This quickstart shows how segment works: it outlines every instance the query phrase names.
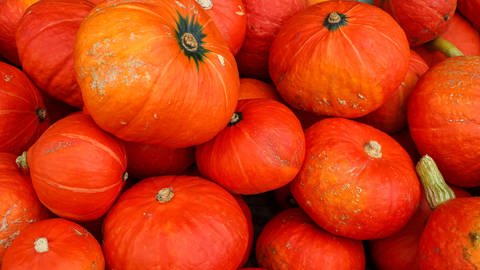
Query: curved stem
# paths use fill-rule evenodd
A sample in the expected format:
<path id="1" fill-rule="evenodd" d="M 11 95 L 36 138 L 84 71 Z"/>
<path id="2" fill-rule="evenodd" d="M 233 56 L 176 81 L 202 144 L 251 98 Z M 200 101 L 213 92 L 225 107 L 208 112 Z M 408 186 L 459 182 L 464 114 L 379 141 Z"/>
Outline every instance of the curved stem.
<path id="1" fill-rule="evenodd" d="M 422 184 L 429 206 L 434 209 L 447 201 L 455 198 L 455 194 L 446 183 L 437 166 L 433 159 L 429 156 L 425 154 L 416 165 L 416 170 Z"/>
<path id="2" fill-rule="evenodd" d="M 16 158 L 16 163 L 19 168 L 24 170 L 28 169 L 27 156 L 27 151 L 24 151 L 21 155 Z"/>
<path id="3" fill-rule="evenodd" d="M 427 43 L 428 46 L 433 49 L 442 52 L 445 56 L 450 57 L 460 56 L 464 56 L 464 54 L 453 44 L 449 41 L 441 37 L 437 37 L 437 38 Z"/>

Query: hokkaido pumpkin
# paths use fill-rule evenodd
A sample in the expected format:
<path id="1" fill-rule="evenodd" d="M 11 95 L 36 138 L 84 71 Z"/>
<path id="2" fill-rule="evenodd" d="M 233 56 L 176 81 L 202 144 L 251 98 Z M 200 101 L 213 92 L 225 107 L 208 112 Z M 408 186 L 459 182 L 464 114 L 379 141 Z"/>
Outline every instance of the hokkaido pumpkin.
<path id="1" fill-rule="evenodd" d="M 399 231 L 408 221 L 417 209 L 420 198 L 420 185 L 412 161 L 407 153 L 396 141 L 386 134 L 370 126 L 350 120 L 339 118 L 328 118 L 318 122 L 306 130 L 306 156 L 303 166 L 296 179 L 290 184 L 292 193 L 297 202 L 315 222 L 326 230 L 334 234 L 360 240 L 382 238 Z"/>
<path id="2" fill-rule="evenodd" d="M 327 1 L 309 7 L 304 11 L 296 14 L 282 26 L 271 47 L 269 60 L 270 74 L 278 92 L 287 103 L 295 108 L 323 115 L 335 116 L 350 118 L 363 116 L 379 108 L 385 101 L 387 97 L 397 89 L 407 73 L 410 54 L 408 43 L 405 34 L 398 24 L 385 12 L 379 8 L 368 4 L 351 1 Z"/>
<path id="3" fill-rule="evenodd" d="M 478 15 L 478 10 L 480 10 L 480 1 L 478 0 L 458 0 L 457 3 L 457 10 L 469 20 L 474 26 L 479 32 L 480 30 L 480 18 Z"/>
<path id="4" fill-rule="evenodd" d="M 196 147 L 196 158 L 198 169 L 202 175 L 218 183 L 233 193 L 244 194 L 257 194 L 276 189 L 292 181 L 301 168 L 305 153 L 305 140 L 303 131 L 299 121 L 288 107 L 276 101 L 268 99 L 252 99 L 239 101 L 237 109 L 228 126 L 212 140 Z"/>
<path id="5" fill-rule="evenodd" d="M 26 227 L 5 254 L 2 270 L 18 270 L 22 269 L 41 270 L 45 269 L 54 270 L 59 270 L 104 269 L 104 259 L 100 245 L 90 233 L 83 227 L 73 222 L 59 218 L 55 218 L 39 221 Z"/>
<path id="6" fill-rule="evenodd" d="M 123 145 L 96 126 L 89 116 L 79 112 L 70 115 L 52 125 L 23 155 L 18 158 L 18 164 L 24 168 L 28 168 L 34 188 L 41 202 L 50 210 L 58 216 L 80 221 L 94 220 L 105 214 L 121 191 L 127 176 L 126 171 L 126 155 Z"/>
<path id="7" fill-rule="evenodd" d="M 238 97 L 239 77 L 234 58 L 220 33 L 212 20 L 194 0 L 162 1 L 146 0 L 133 1 L 116 0 L 100 3 L 83 21 L 77 34 L 75 49 L 75 69 L 86 110 L 101 128 L 124 140 L 152 144 L 160 144 L 173 148 L 187 147 L 207 141 L 227 125 L 234 111 Z"/>
<path id="8" fill-rule="evenodd" d="M 243 213 L 246 219 L 248 228 L 248 241 L 247 248 L 244 254 L 243 259 L 240 265 L 245 265 L 249 259 L 253 247 L 254 241 L 254 228 L 251 211 L 248 205 L 245 201 L 241 195 L 234 195 L 234 197 L 237 202 L 242 210 Z"/>
<path id="9" fill-rule="evenodd" d="M 30 146 L 48 126 L 48 121 L 46 120 L 47 114 L 40 92 L 23 72 L 13 66 L 0 62 L 0 152 L 7 152 L 15 154 L 19 154 Z"/>
<path id="10" fill-rule="evenodd" d="M 247 99 L 262 98 L 269 98 L 274 100 L 281 101 L 274 87 L 270 84 L 256 79 L 250 78 L 241 78 L 240 81 L 239 96 L 239 100 Z"/>
<path id="11" fill-rule="evenodd" d="M 108 268 L 113 269 L 187 269 L 234 270 L 238 269 L 247 249 L 249 235 L 247 222 L 244 213 L 233 196 L 219 186 L 212 182 L 198 177 L 180 176 L 163 176 L 144 179 L 123 193 L 106 217 L 103 228 L 104 234 L 103 248 Z"/>
<path id="12" fill-rule="evenodd" d="M 49 95 L 73 106 L 82 107 L 81 91 L 76 81 L 73 65 L 73 52 L 76 33 L 82 21 L 94 6 L 91 2 L 84 0 L 73 1 L 67 0 L 42 0 L 27 9 L 25 16 L 20 20 L 16 35 L 16 43 L 18 48 L 18 52 L 23 70 L 35 83 L 40 89 Z"/>

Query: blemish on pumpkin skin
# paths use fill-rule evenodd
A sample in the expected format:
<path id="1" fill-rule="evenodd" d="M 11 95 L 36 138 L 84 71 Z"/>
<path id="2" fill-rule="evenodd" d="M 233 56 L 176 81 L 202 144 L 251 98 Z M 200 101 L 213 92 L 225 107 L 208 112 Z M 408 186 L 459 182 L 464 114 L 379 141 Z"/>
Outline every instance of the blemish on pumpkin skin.
<path id="1" fill-rule="evenodd" d="M 72 228 L 76 235 L 80 236 L 84 236 L 84 234 L 82 232 L 75 228 Z"/>
<path id="2" fill-rule="evenodd" d="M 225 64 L 224 57 L 222 55 L 218 54 L 217 55 L 217 56 L 221 65 L 224 66 L 225 66 Z"/>
<path id="3" fill-rule="evenodd" d="M 15 231 L 6 238 L 4 239 L 0 239 L 0 246 L 1 246 L 6 249 L 7 248 L 11 246 L 15 238 L 20 235 L 20 231 Z"/>
<path id="4" fill-rule="evenodd" d="M 338 103 L 341 105 L 346 105 L 346 101 L 344 99 L 338 98 L 337 99 Z"/>
<path id="5" fill-rule="evenodd" d="M 124 125 L 123 126 L 127 125 L 127 122 L 125 121 L 120 121 L 120 125 Z"/>
<path id="6" fill-rule="evenodd" d="M 49 154 L 65 148 L 67 148 L 73 145 L 73 142 L 71 141 L 58 141 L 54 146 L 53 148 L 50 148 L 45 151 L 45 154 Z"/>
<path id="7" fill-rule="evenodd" d="M 367 99 L 366 98 L 363 94 L 359 93 L 358 92 L 357 96 L 359 99 L 363 100 Z"/>
<path id="8" fill-rule="evenodd" d="M 13 211 L 17 206 L 18 205 L 14 204 L 8 209 L 7 210 L 3 216 L 2 219 L 0 228 L 0 232 L 5 231 L 8 229 L 8 217 Z"/>
<path id="9" fill-rule="evenodd" d="M 13 75 L 5 74 L 3 79 L 4 79 L 5 82 L 10 82 L 11 80 L 14 76 Z"/>
<path id="10" fill-rule="evenodd" d="M 245 13 L 242 6 L 240 5 L 238 5 L 239 11 L 237 11 L 234 13 L 240 16 L 244 16 L 245 14 Z"/>
<path id="11" fill-rule="evenodd" d="M 177 0 L 175 0 L 175 4 L 180 7 L 185 9 L 186 7 L 183 3 Z"/>

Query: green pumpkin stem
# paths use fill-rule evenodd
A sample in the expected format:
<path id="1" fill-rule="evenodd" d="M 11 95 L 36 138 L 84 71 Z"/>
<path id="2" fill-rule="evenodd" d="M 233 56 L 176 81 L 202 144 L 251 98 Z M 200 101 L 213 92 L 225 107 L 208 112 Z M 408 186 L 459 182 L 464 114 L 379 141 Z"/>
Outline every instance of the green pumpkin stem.
<path id="1" fill-rule="evenodd" d="M 455 195 L 453 191 L 447 184 L 433 159 L 429 156 L 425 154 L 416 165 L 416 170 L 422 184 L 426 197 L 428 203 L 431 208 L 434 209 L 447 201 L 455 198 Z"/>
<path id="2" fill-rule="evenodd" d="M 428 46 L 434 50 L 439 51 L 448 57 L 463 56 L 465 55 L 453 44 L 447 40 L 441 37 L 437 37 L 437 38 L 427 43 Z"/>
<path id="3" fill-rule="evenodd" d="M 17 166 L 21 169 L 26 170 L 28 169 L 27 158 L 27 151 L 24 151 L 21 155 L 16 158 L 16 162 Z"/>

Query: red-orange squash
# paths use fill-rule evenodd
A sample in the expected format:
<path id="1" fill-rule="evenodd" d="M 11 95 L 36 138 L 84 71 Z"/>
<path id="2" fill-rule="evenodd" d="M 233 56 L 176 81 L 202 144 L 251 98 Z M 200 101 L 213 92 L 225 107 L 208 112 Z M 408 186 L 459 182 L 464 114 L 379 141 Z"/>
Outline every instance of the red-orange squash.
<path id="1" fill-rule="evenodd" d="M 15 154 L 19 154 L 30 146 L 48 126 L 46 119 L 47 115 L 41 94 L 35 86 L 23 72 L 13 66 L 0 62 L 0 152 L 7 152 Z"/>
<path id="2" fill-rule="evenodd" d="M 280 99 L 274 87 L 270 84 L 257 79 L 249 78 L 241 78 L 240 81 L 239 96 L 239 100 L 248 99 L 263 98 L 267 98 L 275 100 L 280 101 Z"/>
<path id="3" fill-rule="evenodd" d="M 410 54 L 408 43 L 405 34 L 398 24 L 385 12 L 379 8 L 368 4 L 351 1 L 327 1 L 308 7 L 305 11 L 297 13 L 282 26 L 270 49 L 269 66 L 270 75 L 281 97 L 294 108 L 319 114 L 349 118 L 363 116 L 379 108 L 385 101 L 387 97 L 397 89 L 407 73 Z"/>
<path id="4" fill-rule="evenodd" d="M 427 154 L 434 159 L 447 182 L 458 186 L 471 187 L 480 185 L 480 125 L 480 72 L 480 56 L 462 56 L 447 59 L 431 68 L 419 81 L 410 96 L 407 109 L 409 127 L 411 135 L 421 155 Z"/>
<path id="5" fill-rule="evenodd" d="M 213 140 L 197 146 L 196 153 L 197 166 L 201 174 L 218 183 L 233 193 L 246 194 L 257 194 L 276 189 L 292 181 L 301 168 L 305 153 L 305 138 L 300 122 L 289 108 L 276 101 L 268 99 L 252 99 L 239 101 L 237 109 L 228 126 L 217 135 Z"/>
<path id="6" fill-rule="evenodd" d="M 59 218 L 56 218 L 39 221 L 26 227 L 5 254 L 4 261 L 1 267 L 2 270 L 19 270 L 23 269 L 38 270 L 62 270 L 69 269 L 73 270 L 88 269 L 104 269 L 104 259 L 100 245 L 94 237 L 83 227 L 71 221 Z"/>
<path id="7" fill-rule="evenodd" d="M 480 1 L 478 0 L 458 0 L 457 3 L 457 10 L 469 20 L 474 26 L 479 32 L 480 30 L 480 16 L 478 16 L 478 10 L 480 10 Z"/>
<path id="8" fill-rule="evenodd" d="M 40 200 L 47 208 L 60 217 L 81 221 L 94 220 L 105 214 L 121 191 L 126 179 L 126 156 L 124 148 L 118 141 L 100 129 L 89 116 L 79 112 L 68 116 L 52 125 L 24 154 L 18 158 L 18 164 L 24 168 L 28 167 L 34 188 Z"/>
<path id="9" fill-rule="evenodd" d="M 325 269 L 348 270 L 361 270 L 365 269 L 365 258 L 363 246 L 361 241 L 341 237 L 330 234 L 319 227 L 301 210 L 296 208 L 283 211 L 268 222 L 259 235 L 256 245 L 256 257 L 259 265 L 268 269 Z"/>
<path id="10" fill-rule="evenodd" d="M 350 120 L 339 118 L 328 118 L 318 122 L 306 130 L 306 156 L 303 166 L 296 179 L 290 184 L 292 193 L 297 202 L 316 223 L 331 233 L 355 239 L 373 239 L 385 237 L 399 231 L 408 221 L 417 209 L 420 198 L 420 185 L 412 161 L 407 153 L 396 141 L 386 134 L 370 126 Z"/>
<path id="11" fill-rule="evenodd" d="M 252 214 L 250 209 L 248 205 L 241 195 L 234 195 L 235 200 L 237 201 L 247 221 L 249 237 L 248 235 L 248 241 L 247 248 L 244 254 L 243 259 L 240 265 L 245 265 L 249 259 L 253 248 L 254 242 L 254 226 L 252 218 Z"/>
<path id="12" fill-rule="evenodd" d="M 72 0 L 43 0 L 28 8 L 25 14 L 19 23 L 16 35 L 16 42 L 19 56 L 23 71 L 29 76 L 42 91 L 55 98 L 77 107 L 81 107 L 83 103 L 82 101 L 80 89 L 76 81 L 74 70 L 73 57 L 74 46 L 76 33 L 82 21 L 94 6 L 91 2 L 84 0 L 70 1 Z"/>
<path id="13" fill-rule="evenodd" d="M 219 186 L 212 182 L 198 177 L 180 176 L 162 176 L 142 180 L 122 194 L 117 202 L 106 217 L 103 228 L 104 234 L 103 248 L 108 268 L 113 269 L 177 269 L 234 270 L 238 269 L 247 249 L 249 236 L 247 220 L 238 203 L 233 196 Z"/>
<path id="14" fill-rule="evenodd" d="M 180 148 L 202 143 L 211 139 L 227 125 L 234 111 L 238 97 L 239 77 L 235 60 L 226 43 L 212 20 L 194 0 L 162 1 L 139 0 L 135 1 L 114 0 L 105 2 L 97 6 L 82 23 L 77 34 L 75 50 L 75 68 L 86 110 L 101 128 L 124 140 L 153 144 L 161 144 L 173 148 Z"/>

